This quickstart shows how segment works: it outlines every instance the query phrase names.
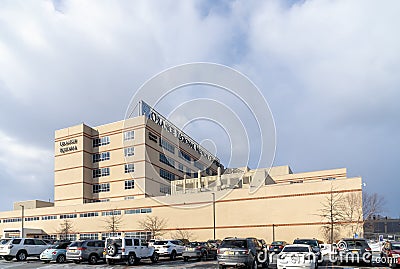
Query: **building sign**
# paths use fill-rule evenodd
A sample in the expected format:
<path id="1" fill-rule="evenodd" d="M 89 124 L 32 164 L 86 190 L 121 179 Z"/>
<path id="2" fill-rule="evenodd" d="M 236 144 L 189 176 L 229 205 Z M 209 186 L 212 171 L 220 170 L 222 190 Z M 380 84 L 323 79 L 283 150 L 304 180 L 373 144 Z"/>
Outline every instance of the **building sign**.
<path id="1" fill-rule="evenodd" d="M 77 146 L 78 142 L 78 140 L 76 139 L 70 139 L 68 140 L 59 142 L 60 150 L 59 148 L 60 153 L 65 153 L 78 150 Z"/>
<path id="2" fill-rule="evenodd" d="M 173 135 L 177 138 L 182 142 L 186 144 L 191 148 L 195 150 L 200 154 L 206 158 L 211 161 L 217 160 L 219 164 L 218 158 L 217 158 L 200 145 L 185 133 L 178 128 L 172 123 L 165 118 L 146 103 L 142 100 L 140 103 L 140 115 L 144 115 L 151 120 Z"/>

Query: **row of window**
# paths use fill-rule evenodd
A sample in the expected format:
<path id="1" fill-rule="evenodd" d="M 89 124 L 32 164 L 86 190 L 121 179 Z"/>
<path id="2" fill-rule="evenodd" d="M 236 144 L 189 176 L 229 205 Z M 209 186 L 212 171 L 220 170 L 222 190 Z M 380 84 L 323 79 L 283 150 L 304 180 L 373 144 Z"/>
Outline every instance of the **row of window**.
<path id="1" fill-rule="evenodd" d="M 135 214 L 152 213 L 152 209 L 150 208 L 142 208 L 138 209 L 134 209 L 124 210 L 125 214 Z M 109 211 L 105 211 L 101 212 L 101 216 L 106 216 L 121 215 L 123 211 L 119 210 L 113 210 Z M 94 217 L 98 217 L 99 216 L 99 212 L 87 212 L 83 213 L 80 213 L 79 216 L 80 218 Z M 77 214 L 63 214 L 59 215 L 60 220 L 61 219 L 66 219 L 77 218 L 78 216 Z M 8 218 L 10 219 L 5 219 L 1 221 L 4 223 L 17 222 L 21 222 L 21 218 Z M 48 220 L 57 219 L 57 215 L 52 215 L 50 216 L 42 216 L 41 219 L 44 220 Z M 27 217 L 26 216 L 25 221 L 37 221 L 41 218 L 37 217 Z"/>
<path id="2" fill-rule="evenodd" d="M 151 232 L 146 231 L 143 231 L 139 232 L 126 232 L 125 235 L 127 237 L 132 237 L 144 240 L 148 240 L 148 239 L 152 238 L 151 233 Z M 99 240 L 99 233 L 82 233 L 84 234 L 79 234 L 79 239 L 82 240 L 86 240 L 90 239 L 95 240 Z M 104 240 L 109 237 L 117 236 L 121 236 L 123 234 L 120 232 L 116 233 L 102 233 L 101 235 L 101 239 Z M 77 240 L 78 236 L 78 234 L 68 234 L 66 239 L 63 235 L 62 234 L 60 239 L 65 239 L 72 241 L 73 241 Z M 57 236 L 58 235 L 54 234 L 52 235 L 43 235 L 41 239 L 57 240 Z"/>
<path id="3" fill-rule="evenodd" d="M 108 192 L 110 191 L 110 183 L 103 183 L 99 184 L 95 184 L 92 186 L 93 190 L 93 193 Z"/>
<path id="4" fill-rule="evenodd" d="M 92 174 L 93 178 L 103 177 L 111 175 L 110 174 L 110 168 L 108 167 L 104 167 L 106 168 L 99 168 L 92 171 Z M 124 171 L 125 173 L 129 173 L 134 172 L 134 165 L 133 163 L 129 163 L 124 165 Z"/>
<path id="5" fill-rule="evenodd" d="M 175 163 L 174 159 L 162 153 L 160 153 L 159 156 L 160 163 L 161 162 L 168 165 L 169 166 L 173 167 L 173 168 L 175 167 Z"/>
<path id="6" fill-rule="evenodd" d="M 93 163 L 94 163 L 102 161 L 109 160 L 110 158 L 110 152 L 101 152 L 103 153 L 99 153 L 93 154 Z"/>
<path id="7" fill-rule="evenodd" d="M 84 213 L 81 213 L 80 216 L 81 218 L 90 217 L 95 217 L 99 216 L 98 212 L 88 212 Z"/>
<path id="8" fill-rule="evenodd" d="M 106 137 L 97 138 L 93 139 L 93 147 L 98 147 L 103 146 L 109 144 L 110 144 L 110 137 L 108 136 L 104 136 Z M 130 130 L 132 131 L 128 131 L 124 132 L 124 140 L 130 140 L 134 139 L 134 130 Z"/>
<path id="9" fill-rule="evenodd" d="M 175 179 L 175 174 L 172 173 L 168 171 L 161 168 L 160 169 L 160 177 L 161 177 L 170 181 L 176 180 Z"/>
<path id="10" fill-rule="evenodd" d="M 98 184 L 95 184 L 92 186 L 93 192 L 94 193 L 109 192 L 110 190 L 110 183 L 102 183 Z M 134 180 L 125 180 L 125 190 L 130 189 L 134 189 L 135 184 Z M 103 201 L 97 201 L 99 202 L 103 202 Z M 96 201 L 91 201 L 94 202 L 98 202 Z M 110 200 L 106 200 L 108 201 Z"/>
<path id="11" fill-rule="evenodd" d="M 125 214 L 141 214 L 152 213 L 152 209 L 150 208 L 143 208 L 139 209 L 135 209 L 125 210 Z"/>

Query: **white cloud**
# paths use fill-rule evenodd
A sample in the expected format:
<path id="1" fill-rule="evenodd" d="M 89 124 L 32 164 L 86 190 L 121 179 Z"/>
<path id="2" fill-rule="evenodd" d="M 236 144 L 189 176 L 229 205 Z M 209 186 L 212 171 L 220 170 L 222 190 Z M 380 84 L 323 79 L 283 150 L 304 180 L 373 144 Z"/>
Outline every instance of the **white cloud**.
<path id="1" fill-rule="evenodd" d="M 43 192 L 51 193 L 53 179 L 52 154 L 54 130 L 84 122 L 90 125 L 97 125 L 122 119 L 132 94 L 147 79 L 166 68 L 183 63 L 195 61 L 211 61 L 235 67 L 255 81 L 270 103 L 278 129 L 278 162 L 294 164 L 294 169 L 309 170 L 346 166 L 352 171 L 371 181 L 380 174 L 371 166 L 386 166 L 384 176 L 390 183 L 397 173 L 398 134 L 399 101 L 400 41 L 396 26 L 400 24 L 399 1 L 336 1 L 320 0 L 300 1 L 289 5 L 282 1 L 229 1 L 225 2 L 199 1 L 56 1 L 56 7 L 49 1 L 13 1 L 2 1 L 0 15 L 0 113 L 1 138 L 9 140 L 0 146 L 0 172 L 10 182 L 38 182 L 45 177 Z M 389 153 L 387 162 L 375 154 L 376 148 Z M 27 191 L 16 192 L 26 199 L 33 198 L 27 186 Z M 8 203 L 16 199 L 13 194 L 7 199 Z M 50 157 L 39 157 L 50 153 Z M 24 163 L 23 174 L 20 167 Z"/>

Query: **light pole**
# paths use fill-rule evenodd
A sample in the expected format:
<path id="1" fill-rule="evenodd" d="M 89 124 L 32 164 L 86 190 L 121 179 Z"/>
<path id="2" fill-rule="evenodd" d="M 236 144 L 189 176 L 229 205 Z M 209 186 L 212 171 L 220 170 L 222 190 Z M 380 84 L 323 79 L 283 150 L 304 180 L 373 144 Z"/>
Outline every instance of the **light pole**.
<path id="1" fill-rule="evenodd" d="M 275 224 L 272 224 L 272 227 L 273 239 L 271 240 L 275 241 Z"/>
<path id="2" fill-rule="evenodd" d="M 215 193 L 212 193 L 213 197 L 213 239 L 216 240 L 216 218 L 215 203 Z"/>
<path id="3" fill-rule="evenodd" d="M 21 229 L 21 237 L 24 238 L 24 205 L 20 205 L 22 211 L 22 215 L 21 224 L 22 222 Z"/>

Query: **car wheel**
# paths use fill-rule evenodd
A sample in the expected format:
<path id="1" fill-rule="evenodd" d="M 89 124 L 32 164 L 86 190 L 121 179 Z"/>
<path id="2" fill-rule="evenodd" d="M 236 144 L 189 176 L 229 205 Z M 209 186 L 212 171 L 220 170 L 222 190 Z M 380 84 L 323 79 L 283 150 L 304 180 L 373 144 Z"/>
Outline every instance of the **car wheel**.
<path id="1" fill-rule="evenodd" d="M 4 258 L 6 261 L 10 261 L 14 258 L 11 256 L 4 256 Z"/>
<path id="2" fill-rule="evenodd" d="M 184 262 L 188 262 L 189 258 L 187 257 L 183 257 L 184 261 Z"/>
<path id="3" fill-rule="evenodd" d="M 170 260 L 175 260 L 176 258 L 176 252 L 177 251 L 173 250 L 170 256 Z"/>
<path id="4" fill-rule="evenodd" d="M 130 265 L 130 266 L 135 264 L 136 256 L 133 254 L 129 254 L 128 258 L 127 259 L 127 264 Z"/>
<path id="5" fill-rule="evenodd" d="M 219 265 L 219 269 L 224 269 L 225 267 L 223 265 Z"/>
<path id="6" fill-rule="evenodd" d="M 43 263 L 47 264 L 51 262 L 49 261 L 43 261 Z"/>
<path id="7" fill-rule="evenodd" d="M 97 264 L 98 260 L 98 259 L 97 255 L 93 254 L 89 256 L 88 261 L 89 264 L 93 265 Z"/>
<path id="8" fill-rule="evenodd" d="M 159 259 L 159 254 L 158 253 L 154 251 L 153 255 L 151 256 L 151 260 L 153 263 L 157 263 Z"/>
<path id="9" fill-rule="evenodd" d="M 208 257 L 208 252 L 206 251 L 205 250 L 202 254 L 201 258 L 203 261 L 207 261 Z"/>
<path id="10" fill-rule="evenodd" d="M 27 259 L 27 255 L 26 251 L 19 251 L 16 256 L 17 261 L 25 261 Z"/>
<path id="11" fill-rule="evenodd" d="M 64 263 L 66 258 L 64 257 L 66 256 L 61 254 L 57 256 L 56 261 L 58 263 Z"/>
<path id="12" fill-rule="evenodd" d="M 80 261 L 75 260 L 74 263 L 76 264 L 80 264 L 82 262 Z"/>

